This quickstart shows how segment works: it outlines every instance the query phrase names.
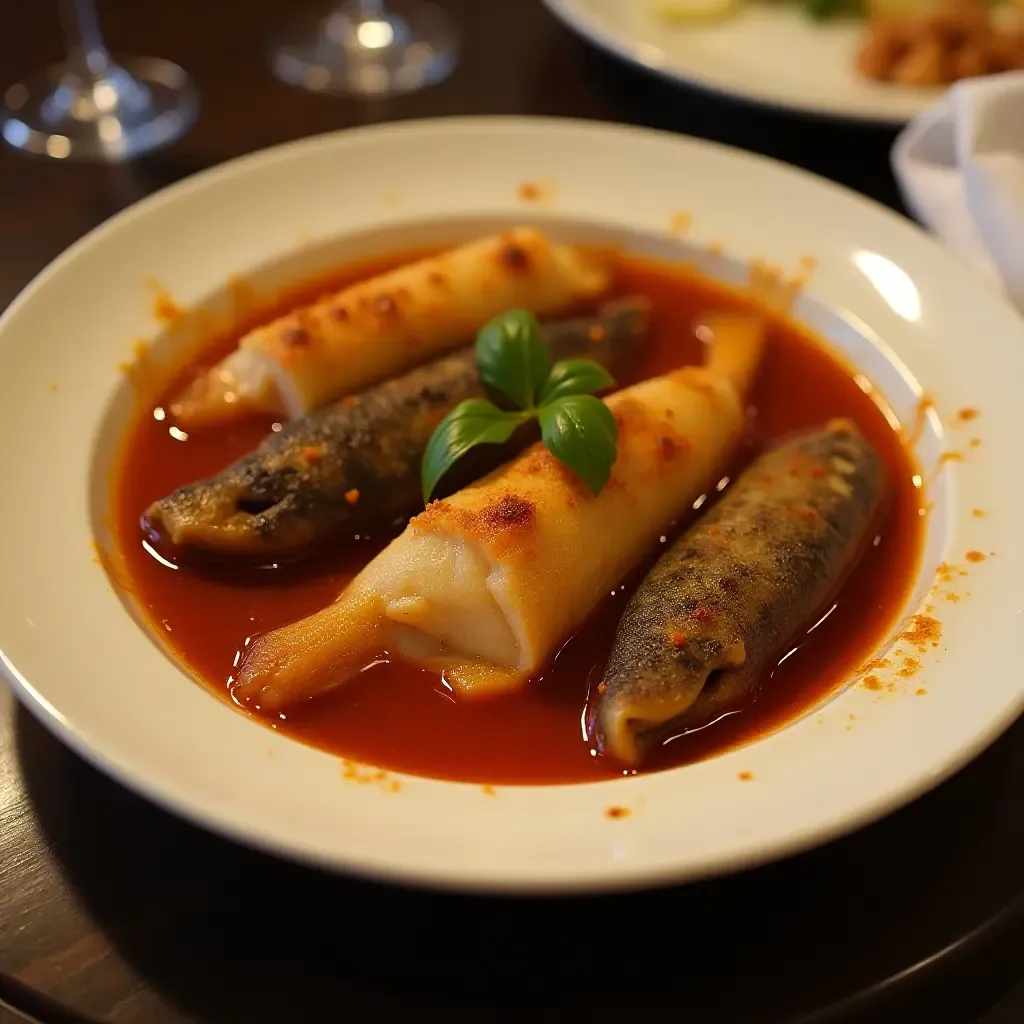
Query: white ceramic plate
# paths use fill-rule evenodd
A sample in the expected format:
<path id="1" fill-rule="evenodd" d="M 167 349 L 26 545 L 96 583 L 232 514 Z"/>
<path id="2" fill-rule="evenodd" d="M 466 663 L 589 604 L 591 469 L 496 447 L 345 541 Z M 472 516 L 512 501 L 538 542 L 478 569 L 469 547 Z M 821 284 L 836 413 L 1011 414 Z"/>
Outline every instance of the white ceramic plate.
<path id="1" fill-rule="evenodd" d="M 854 60 L 865 25 L 863 20 L 849 18 L 817 23 L 802 15 L 795 0 L 751 0 L 734 18 L 718 23 L 681 27 L 668 24 L 654 15 L 647 0 L 544 0 L 551 11 L 573 29 L 606 51 L 677 82 L 746 100 L 800 112 L 886 124 L 901 125 L 937 100 L 942 90 L 931 88 L 910 88 L 871 81 L 855 73 Z"/>
<path id="2" fill-rule="evenodd" d="M 0 319 L 0 566 L 0 646 L 9 677 L 28 706 L 62 739 L 106 772 L 168 808 L 227 836 L 306 861 L 386 878 L 483 890 L 597 890 L 690 879 L 761 862 L 825 841 L 872 820 L 930 788 L 994 740 L 1023 707 L 1024 552 L 1019 441 L 1024 434 L 1024 323 L 911 223 L 832 184 L 761 158 L 687 139 L 622 127 L 547 120 L 446 119 L 332 134 L 265 151 L 200 174 L 127 210 L 76 244 L 33 282 Z M 476 786 L 400 777 L 400 792 L 344 778 L 338 759 L 267 731 L 190 681 L 137 623 L 94 556 L 93 536 L 108 544 L 105 522 L 109 468 L 132 404 L 132 390 L 117 368 L 139 337 L 152 337 L 159 356 L 175 342 L 151 318 L 153 276 L 184 306 L 224 307 L 228 278 L 245 273 L 259 286 L 280 283 L 376 250 L 467 236 L 495 223 L 537 220 L 570 237 L 616 236 L 640 252 L 696 258 L 717 275 L 738 280 L 745 261 L 759 256 L 788 269 L 811 255 L 819 264 L 797 308 L 877 385 L 901 420 L 912 419 L 922 387 L 937 403 L 917 446 L 934 500 L 923 567 L 907 614 L 927 597 L 942 558 L 970 570 L 954 584 L 973 595 L 954 604 L 933 596 L 942 625 L 941 646 L 921 652 L 921 674 L 883 695 L 854 684 L 802 720 L 753 745 L 681 770 L 578 786 L 502 788 L 492 797 Z M 680 209 L 693 215 L 692 233 L 684 242 L 668 232 Z M 980 408 L 982 417 L 965 429 L 948 426 L 962 405 Z M 539 182 L 542 201 L 526 203 L 518 193 L 523 181 Z M 966 452 L 963 463 L 936 464 L 945 444 Z M 735 259 L 704 254 L 709 242 L 724 242 Z M 998 554 L 975 565 L 963 561 L 971 548 Z M 628 817 L 608 818 L 611 805 L 630 808 Z M 969 448 L 968 431 L 984 441 Z"/>

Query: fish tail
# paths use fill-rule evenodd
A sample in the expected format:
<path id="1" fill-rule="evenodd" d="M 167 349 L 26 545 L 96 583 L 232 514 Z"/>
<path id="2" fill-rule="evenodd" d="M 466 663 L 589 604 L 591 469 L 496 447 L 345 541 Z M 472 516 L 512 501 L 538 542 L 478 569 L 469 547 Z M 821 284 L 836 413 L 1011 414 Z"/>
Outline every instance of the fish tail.
<path id="1" fill-rule="evenodd" d="M 760 364 L 766 342 L 766 322 L 763 317 L 750 314 L 720 312 L 705 315 L 698 327 L 698 334 L 707 347 L 707 368 L 713 373 L 729 380 L 739 395 L 747 395 Z"/>
<path id="2" fill-rule="evenodd" d="M 376 655 L 381 654 L 382 633 L 379 603 L 373 595 L 345 593 L 337 602 L 306 618 L 258 638 L 247 653 L 231 692 L 237 702 L 265 712 L 274 712 L 337 686 L 351 679 Z"/>

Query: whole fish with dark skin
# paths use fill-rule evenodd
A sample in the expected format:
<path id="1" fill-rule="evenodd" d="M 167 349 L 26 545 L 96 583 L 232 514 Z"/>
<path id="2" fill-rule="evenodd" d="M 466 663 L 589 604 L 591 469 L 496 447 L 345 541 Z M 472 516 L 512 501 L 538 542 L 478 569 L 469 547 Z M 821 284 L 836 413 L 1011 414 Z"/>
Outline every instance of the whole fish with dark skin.
<path id="1" fill-rule="evenodd" d="M 605 673 L 587 708 L 589 733 L 601 751 L 632 767 L 640 764 L 649 748 L 670 734 L 703 727 L 755 698 L 762 678 L 786 642 L 819 613 L 861 553 L 869 529 L 879 512 L 885 489 L 884 470 L 877 453 L 849 421 L 841 420 L 795 437 L 761 456 L 733 483 L 719 502 L 668 549 L 641 583 L 622 615 Z"/>
<path id="2" fill-rule="evenodd" d="M 427 442 L 443 417 L 463 400 L 487 395 L 478 375 L 474 345 L 464 349 L 313 412 L 268 436 L 256 449 L 212 477 L 184 486 L 152 504 L 143 515 L 143 528 L 153 539 L 170 541 L 176 547 L 250 559 L 298 556 L 328 541 L 383 528 L 421 509 L 420 464 Z M 594 316 L 545 323 L 541 329 L 554 360 L 587 356 L 612 370 L 641 340 L 648 324 L 649 302 L 639 297 L 608 303 Z M 527 426 L 504 445 L 479 445 L 444 478 L 438 498 L 467 484 L 513 456 L 536 438 Z"/>

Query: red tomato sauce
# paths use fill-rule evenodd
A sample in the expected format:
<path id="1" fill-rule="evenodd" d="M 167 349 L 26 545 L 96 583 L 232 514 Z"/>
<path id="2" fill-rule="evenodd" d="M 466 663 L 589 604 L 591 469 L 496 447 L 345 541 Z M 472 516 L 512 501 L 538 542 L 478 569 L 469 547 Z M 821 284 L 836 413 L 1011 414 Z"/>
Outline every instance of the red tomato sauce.
<path id="1" fill-rule="evenodd" d="M 340 688 L 264 723 L 269 727 L 349 759 L 413 774 L 489 784 L 530 784 L 592 781 L 623 774 L 623 767 L 596 753 L 581 724 L 589 689 L 599 681 L 625 601 L 658 554 L 655 550 L 563 645 L 551 663 L 518 694 L 489 700 L 458 700 L 438 673 L 383 659 Z M 854 373 L 810 333 L 783 316 L 772 316 L 764 365 L 749 400 L 750 430 L 737 468 L 773 441 L 797 429 L 821 425 L 835 417 L 851 417 L 884 458 L 890 481 L 890 502 L 870 545 L 831 603 L 836 607 L 814 628 L 794 637 L 750 704 L 709 727 L 666 742 L 650 758 L 643 771 L 661 770 L 701 759 L 750 741 L 799 716 L 835 689 L 873 651 L 895 621 L 915 577 L 923 537 L 922 494 L 913 481 L 915 466 L 875 399 L 856 382 Z M 253 417 L 226 428 L 181 439 L 168 415 L 156 418 L 150 405 L 129 431 L 115 476 L 113 504 L 118 551 L 135 598 L 185 666 L 215 694 L 226 700 L 240 658 L 255 636 L 315 612 L 335 598 L 345 583 L 394 535 L 386 531 L 344 540 L 336 549 L 290 565 L 248 568 L 169 566 L 145 549 L 139 516 L 151 502 L 190 481 L 211 475 L 256 446 L 271 428 L 271 417 Z M 615 289 L 618 294 L 644 294 L 654 303 L 650 340 L 642 357 L 617 377 L 623 386 L 700 359 L 700 344 L 691 332 L 694 318 L 711 310 L 746 308 L 752 299 L 680 267 L 621 256 Z M 325 292 L 408 260 L 406 254 L 349 268 L 300 290 L 208 344 L 201 359 L 167 382 L 165 397 L 232 349 L 245 331 Z M 685 518 L 666 534 L 666 544 L 687 524 Z"/>

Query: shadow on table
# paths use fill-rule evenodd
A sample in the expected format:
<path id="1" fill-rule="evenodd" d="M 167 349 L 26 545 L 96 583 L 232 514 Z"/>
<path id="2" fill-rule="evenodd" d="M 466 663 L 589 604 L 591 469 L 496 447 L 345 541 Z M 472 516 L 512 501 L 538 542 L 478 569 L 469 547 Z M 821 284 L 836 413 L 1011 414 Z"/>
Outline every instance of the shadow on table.
<path id="1" fill-rule="evenodd" d="M 671 1000 L 692 1020 L 742 1020 L 746 1023 L 799 1020 L 808 1009 L 833 1004 L 904 969 L 913 975 L 901 998 L 917 1000 L 914 967 L 988 918 L 1018 893 L 1024 850 L 1024 724 L 944 787 L 899 814 L 823 850 L 733 878 L 631 896 L 560 900 L 488 899 L 412 891 L 338 878 L 284 863 L 209 835 L 157 809 L 108 780 L 65 749 L 24 711 L 19 709 L 16 741 L 26 784 L 40 823 L 79 898 L 122 956 L 170 1002 L 203 1020 L 260 1022 L 315 1019 L 318 1013 L 370 1002 L 380 1010 L 392 1006 L 564 1006 L 575 1011 L 654 1008 Z M 966 968 L 953 953 L 929 973 L 929 1024 L 964 1020 L 989 1002 L 1009 967 L 979 947 Z M 905 1000 L 895 1009 L 835 1013 L 815 1020 L 908 1020 Z"/>

